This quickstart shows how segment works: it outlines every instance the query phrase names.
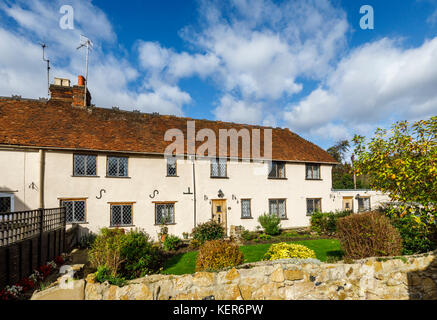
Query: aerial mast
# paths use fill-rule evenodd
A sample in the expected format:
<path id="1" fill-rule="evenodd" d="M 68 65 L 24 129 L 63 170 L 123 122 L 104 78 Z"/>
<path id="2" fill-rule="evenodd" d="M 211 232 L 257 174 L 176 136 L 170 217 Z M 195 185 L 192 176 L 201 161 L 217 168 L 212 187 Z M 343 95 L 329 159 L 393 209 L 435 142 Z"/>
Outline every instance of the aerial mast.
<path id="1" fill-rule="evenodd" d="M 43 50 L 43 61 L 47 63 L 47 88 L 48 96 L 50 96 L 50 87 L 49 89 L 50 83 L 50 60 L 46 59 L 45 56 L 45 48 L 47 47 L 45 43 L 41 43 L 43 44 L 40 44 Z"/>
<path id="2" fill-rule="evenodd" d="M 78 50 L 83 47 L 86 47 L 86 69 L 85 82 L 85 86 L 84 91 L 85 89 L 84 100 L 84 106 L 87 106 L 87 92 L 88 74 L 89 54 L 89 50 L 92 49 L 93 44 L 91 40 L 86 37 L 82 35 L 80 37 L 80 41 L 81 43 L 79 47 L 77 48 Z"/>

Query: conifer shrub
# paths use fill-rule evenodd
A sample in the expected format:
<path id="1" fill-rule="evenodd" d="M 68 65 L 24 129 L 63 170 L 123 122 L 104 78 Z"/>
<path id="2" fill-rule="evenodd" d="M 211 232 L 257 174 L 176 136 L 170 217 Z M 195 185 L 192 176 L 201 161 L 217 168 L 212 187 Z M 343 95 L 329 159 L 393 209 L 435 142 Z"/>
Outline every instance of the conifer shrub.
<path id="1" fill-rule="evenodd" d="M 280 234 L 280 228 L 281 220 L 279 216 L 275 215 L 274 215 L 265 214 L 258 217 L 258 221 L 266 234 L 272 236 Z"/>
<path id="2" fill-rule="evenodd" d="M 356 214 L 341 218 L 337 223 L 337 235 L 340 241 L 342 249 L 346 258 L 351 259 L 360 259 L 370 257 L 393 256 L 397 256 L 402 254 L 402 240 L 399 231 L 393 226 L 388 218 L 379 212 L 368 212 L 366 213 Z"/>
<path id="3" fill-rule="evenodd" d="M 222 269 L 226 267 L 230 267 L 238 265 L 243 262 L 243 254 L 240 250 L 238 245 L 234 242 L 223 240 L 212 240 L 210 241 L 206 241 L 201 247 L 198 254 L 196 264 L 196 271 L 216 271 Z"/>

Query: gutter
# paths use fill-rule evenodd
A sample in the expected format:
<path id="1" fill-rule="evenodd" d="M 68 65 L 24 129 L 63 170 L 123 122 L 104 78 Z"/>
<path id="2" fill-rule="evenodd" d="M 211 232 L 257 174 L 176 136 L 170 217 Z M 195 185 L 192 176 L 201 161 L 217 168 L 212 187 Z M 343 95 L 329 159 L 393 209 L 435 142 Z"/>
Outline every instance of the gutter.
<path id="1" fill-rule="evenodd" d="M 193 154 L 192 159 L 193 177 L 193 201 L 194 201 L 193 205 L 194 225 L 194 229 L 197 225 L 197 216 L 196 218 L 197 210 L 197 203 L 196 188 L 195 169 L 195 160 L 196 158 Z"/>

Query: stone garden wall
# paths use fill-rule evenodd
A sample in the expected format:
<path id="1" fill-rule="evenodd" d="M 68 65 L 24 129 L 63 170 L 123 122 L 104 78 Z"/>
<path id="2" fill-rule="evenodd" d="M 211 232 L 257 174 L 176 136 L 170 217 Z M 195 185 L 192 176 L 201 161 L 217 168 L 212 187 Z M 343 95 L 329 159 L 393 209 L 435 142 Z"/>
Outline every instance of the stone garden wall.
<path id="1" fill-rule="evenodd" d="M 246 265 L 216 273 L 199 272 L 193 275 L 174 276 L 170 275 L 153 275 L 131 281 L 124 287 L 96 283 L 90 274 L 86 280 L 84 291 L 84 299 L 91 300 L 99 299 L 118 300 L 144 299 L 148 300 L 155 299 L 165 300 L 170 299 L 197 299 L 236 300 L 289 299 L 293 300 L 330 299 L 338 300 L 351 299 L 437 299 L 437 251 L 428 254 L 387 259 L 373 258 L 357 261 L 352 264 L 343 263 L 333 264 L 323 264 L 316 260 L 286 260 L 270 262 L 260 262 Z"/>

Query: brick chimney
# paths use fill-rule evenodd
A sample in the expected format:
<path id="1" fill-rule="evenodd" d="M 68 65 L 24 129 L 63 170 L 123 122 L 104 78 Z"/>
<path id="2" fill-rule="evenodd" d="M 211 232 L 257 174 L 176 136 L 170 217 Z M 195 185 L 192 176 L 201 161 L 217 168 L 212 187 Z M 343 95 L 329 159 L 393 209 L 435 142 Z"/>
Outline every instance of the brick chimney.
<path id="1" fill-rule="evenodd" d="M 56 100 L 60 101 L 71 102 L 72 106 L 75 107 L 83 108 L 91 105 L 91 96 L 87 88 L 87 93 L 86 106 L 84 102 L 85 80 L 84 76 L 78 75 L 78 85 L 71 87 L 70 84 L 70 80 L 67 79 L 57 78 L 54 79 L 54 84 L 50 85 L 51 100 Z"/>

